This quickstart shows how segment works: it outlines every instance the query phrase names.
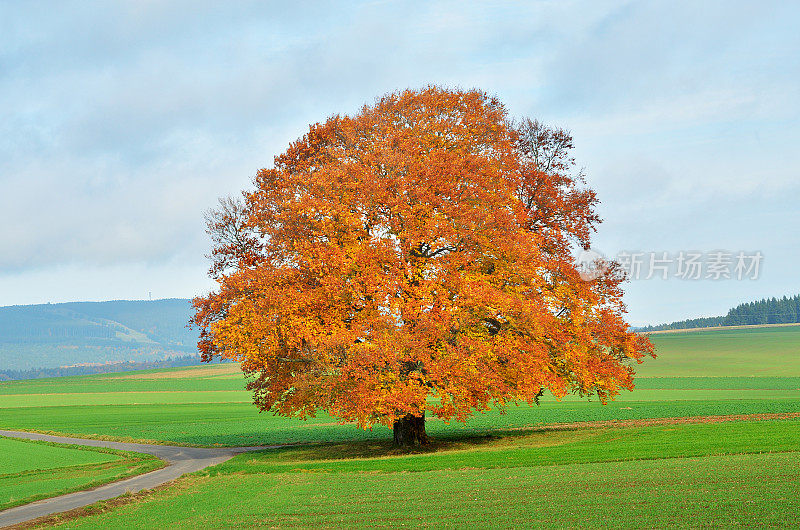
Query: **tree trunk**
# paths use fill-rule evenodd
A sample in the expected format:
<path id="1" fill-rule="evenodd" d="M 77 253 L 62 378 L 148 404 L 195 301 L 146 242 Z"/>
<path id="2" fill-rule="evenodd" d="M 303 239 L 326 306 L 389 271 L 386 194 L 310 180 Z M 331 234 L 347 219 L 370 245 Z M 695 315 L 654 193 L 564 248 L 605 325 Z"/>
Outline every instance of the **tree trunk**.
<path id="1" fill-rule="evenodd" d="M 429 442 L 425 430 L 425 417 L 423 412 L 423 416 L 416 416 L 409 414 L 395 421 L 393 425 L 394 443 L 395 446 L 405 447 L 425 445 Z"/>

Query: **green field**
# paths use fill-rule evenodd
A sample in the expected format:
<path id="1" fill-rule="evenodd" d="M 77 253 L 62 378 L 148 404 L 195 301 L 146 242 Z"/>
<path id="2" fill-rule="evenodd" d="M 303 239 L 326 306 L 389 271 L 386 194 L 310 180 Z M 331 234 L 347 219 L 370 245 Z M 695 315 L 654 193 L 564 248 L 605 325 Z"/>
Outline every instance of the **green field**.
<path id="1" fill-rule="evenodd" d="M 329 441 L 383 439 L 390 435 L 388 429 L 379 426 L 368 432 L 349 425 L 341 425 L 324 414 L 308 421 L 293 420 L 258 412 L 252 405 L 250 393 L 244 390 L 245 380 L 234 364 L 139 372 L 0 383 L 0 428 L 32 430 L 125 440 L 141 440 L 190 445 L 242 445 Z M 800 412 L 800 326 L 789 327 L 702 331 L 652 335 L 659 358 L 647 360 L 638 367 L 637 390 L 623 393 L 606 406 L 569 396 L 561 402 L 545 397 L 540 407 L 512 406 L 505 413 L 495 410 L 477 415 L 465 424 L 449 424 L 434 420 L 428 422 L 428 433 L 441 437 L 456 437 L 509 429 L 530 428 L 553 423 L 624 420 L 667 417 Z"/>
<path id="2" fill-rule="evenodd" d="M 34 441 L 0 437 L 0 503 L 0 510 L 27 503 L 44 498 L 92 487 L 156 469 L 164 465 L 161 461 L 151 456 L 105 449 L 70 446 Z"/>
<path id="3" fill-rule="evenodd" d="M 637 388 L 604 405 L 571 396 L 561 401 L 546 397 L 538 407 L 524 404 L 478 414 L 464 424 L 428 419 L 427 430 L 434 438 L 434 453 L 396 454 L 388 444 L 392 431 L 380 426 L 364 431 L 322 414 L 305 422 L 256 411 L 237 366 L 232 364 L 90 376 L 0 383 L 0 428 L 71 434 L 79 436 L 205 446 L 301 443 L 310 444 L 243 456 L 185 479 L 178 484 L 101 515 L 70 521 L 70 527 L 180 527 L 406 525 L 436 524 L 473 527 L 490 518 L 500 526 L 528 526 L 537 522 L 549 526 L 698 526 L 763 525 L 791 526 L 800 507 L 794 493 L 800 486 L 800 326 L 653 334 L 658 357 L 638 366 Z M 785 418 L 757 421 L 680 420 L 676 418 L 740 415 L 773 414 Z"/>
<path id="4" fill-rule="evenodd" d="M 159 494 L 147 503 L 124 507 L 115 512 L 70 524 L 70 528 L 142 528 L 163 527 L 188 528 L 297 527 L 306 528 L 426 526 L 467 528 L 544 526 L 564 528 L 702 526 L 793 526 L 800 506 L 796 492 L 800 462 L 797 453 L 770 455 L 742 455 L 688 459 L 563 465 L 543 468 L 471 469 L 366 476 L 361 473 L 227 476 L 187 480 L 184 491 Z M 744 477 L 742 468 L 754 470 Z M 215 502 L 207 503 L 203 499 L 212 496 Z"/>
<path id="5" fill-rule="evenodd" d="M 646 362 L 637 371 L 642 377 L 668 376 L 689 377 L 708 376 L 763 376 L 796 377 L 800 374 L 800 325 L 779 327 L 755 327 L 747 329 L 718 329 L 702 331 L 663 333 L 654 333 L 649 337 L 656 346 L 659 357 L 655 362 Z"/>
<path id="6" fill-rule="evenodd" d="M 436 453 L 394 456 L 386 443 L 365 442 L 336 446 L 299 447 L 244 455 L 183 480 L 181 486 L 160 491 L 144 499 L 97 516 L 70 521 L 70 528 L 222 528 L 245 527 L 436 526 L 481 527 L 491 520 L 491 526 L 528 527 L 534 524 L 564 527 L 628 527 L 768 525 L 792 526 L 800 506 L 796 491 L 800 484 L 799 421 L 743 422 L 653 427 L 536 432 L 517 436 L 467 440 L 441 445 Z"/>

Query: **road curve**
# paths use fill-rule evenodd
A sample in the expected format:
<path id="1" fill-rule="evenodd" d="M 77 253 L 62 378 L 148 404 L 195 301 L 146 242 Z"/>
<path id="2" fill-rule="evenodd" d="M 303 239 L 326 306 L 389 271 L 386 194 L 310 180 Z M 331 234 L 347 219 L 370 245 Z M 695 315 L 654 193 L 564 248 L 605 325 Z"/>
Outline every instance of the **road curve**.
<path id="1" fill-rule="evenodd" d="M 168 462 L 164 468 L 88 490 L 63 495 L 0 511 L 0 527 L 9 526 L 45 516 L 89 505 L 99 501 L 110 499 L 129 492 L 133 493 L 158 486 L 173 480 L 186 473 L 194 472 L 223 462 L 240 453 L 264 449 L 277 448 L 282 446 L 211 448 L 200 448 L 120 442 L 55 436 L 28 432 L 0 430 L 0 436 L 100 447 L 150 454 Z"/>

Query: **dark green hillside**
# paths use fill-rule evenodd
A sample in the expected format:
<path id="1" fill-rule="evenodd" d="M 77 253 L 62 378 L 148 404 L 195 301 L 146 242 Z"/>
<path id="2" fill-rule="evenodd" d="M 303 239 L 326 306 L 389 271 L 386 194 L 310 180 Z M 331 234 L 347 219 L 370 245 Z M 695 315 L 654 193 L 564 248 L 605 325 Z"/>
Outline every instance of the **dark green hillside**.
<path id="1" fill-rule="evenodd" d="M 192 312 L 189 299 L 168 299 L 152 301 L 81 302 L 0 307 L 0 370 L 25 370 L 35 368 L 51 368 L 81 364 L 126 361 L 146 362 L 195 353 L 197 334 L 186 327 Z"/>

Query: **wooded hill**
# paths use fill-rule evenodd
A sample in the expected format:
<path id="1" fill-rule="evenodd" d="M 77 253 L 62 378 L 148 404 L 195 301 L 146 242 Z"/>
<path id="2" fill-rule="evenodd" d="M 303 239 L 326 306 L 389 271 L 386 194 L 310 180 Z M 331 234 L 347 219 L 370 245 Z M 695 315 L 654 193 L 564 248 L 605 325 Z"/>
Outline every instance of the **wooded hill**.
<path id="1" fill-rule="evenodd" d="M 27 370 L 35 368 L 53 368 L 93 363 L 134 362 L 151 362 L 195 353 L 198 333 L 186 327 L 193 312 L 189 299 L 165 299 L 152 301 L 81 302 L 0 307 L 0 370 Z"/>
<path id="2" fill-rule="evenodd" d="M 653 331 L 675 329 L 682 329 L 724 326 L 800 323 L 800 295 L 789 297 L 763 299 L 759 301 L 744 303 L 733 308 L 724 316 L 689 319 L 671 323 L 639 328 L 639 331 Z"/>

